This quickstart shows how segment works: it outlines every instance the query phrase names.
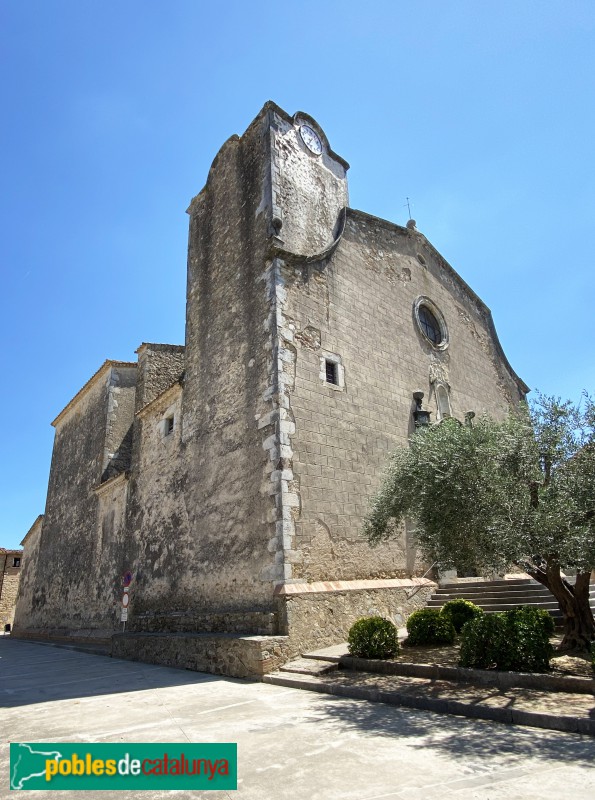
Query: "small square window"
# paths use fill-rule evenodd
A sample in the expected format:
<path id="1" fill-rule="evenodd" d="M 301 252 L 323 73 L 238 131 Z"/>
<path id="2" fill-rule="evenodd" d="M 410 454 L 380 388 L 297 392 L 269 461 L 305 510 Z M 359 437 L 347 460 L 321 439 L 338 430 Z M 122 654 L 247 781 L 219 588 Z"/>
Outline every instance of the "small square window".
<path id="1" fill-rule="evenodd" d="M 319 377 L 322 385 L 335 391 L 345 391 L 345 371 L 341 361 L 341 357 L 337 354 L 323 351 L 320 356 L 319 364 L 320 366 Z"/>
<path id="2" fill-rule="evenodd" d="M 19 557 L 15 557 L 14 559 L 13 557 L 13 567 L 20 567 L 21 563 L 21 559 Z"/>
<path id="3" fill-rule="evenodd" d="M 325 362 L 325 366 L 326 382 L 332 384 L 337 385 L 339 384 L 338 375 L 338 365 L 336 362 L 326 359 Z"/>

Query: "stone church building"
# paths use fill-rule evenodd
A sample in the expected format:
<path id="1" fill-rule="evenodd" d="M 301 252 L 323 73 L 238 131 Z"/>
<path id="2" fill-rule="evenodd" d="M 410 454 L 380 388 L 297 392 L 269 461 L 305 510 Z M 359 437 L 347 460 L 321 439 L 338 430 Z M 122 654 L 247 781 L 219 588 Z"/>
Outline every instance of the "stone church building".
<path id="1" fill-rule="evenodd" d="M 501 416 L 529 390 L 510 367 L 499 343 L 489 309 L 410 221 L 406 228 L 348 207 L 347 162 L 333 150 L 321 126 L 304 112 L 291 116 L 269 101 L 241 137 L 233 135 L 217 153 L 203 190 L 191 200 L 185 346 L 142 343 L 133 362 L 106 361 L 53 421 L 55 436 L 46 508 L 26 538 L 15 636 L 109 640 L 114 655 L 235 675 L 261 675 L 302 650 L 342 641 L 355 618 L 376 612 L 401 623 L 414 608 L 424 604 L 431 587 L 409 531 L 398 540 L 372 548 L 362 537 L 362 520 L 393 448 L 406 445 L 416 423 L 474 412 Z"/>

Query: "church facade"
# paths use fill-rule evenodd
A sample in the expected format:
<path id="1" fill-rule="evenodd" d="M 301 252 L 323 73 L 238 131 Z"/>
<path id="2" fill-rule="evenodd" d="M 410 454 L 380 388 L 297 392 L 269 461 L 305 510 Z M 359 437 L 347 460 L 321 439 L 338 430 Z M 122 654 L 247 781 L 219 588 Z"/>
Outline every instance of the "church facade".
<path id="1" fill-rule="evenodd" d="M 291 116 L 269 101 L 241 137 L 232 136 L 216 155 L 203 190 L 191 201 L 185 346 L 143 343 L 134 362 L 106 361 L 53 422 L 56 431 L 45 513 L 26 544 L 15 636 L 109 640 L 115 655 L 241 676 L 262 674 L 298 652 L 344 640 L 349 626 L 360 616 L 376 612 L 400 622 L 424 602 L 433 585 L 417 552 L 412 532 L 404 529 L 402 539 L 371 548 L 362 537 L 362 522 L 393 448 L 405 445 L 417 423 L 476 412 L 501 416 L 529 390 L 511 368 L 498 341 L 490 311 L 410 221 L 405 228 L 348 207 L 347 162 L 333 151 L 320 125 L 305 113 Z"/>

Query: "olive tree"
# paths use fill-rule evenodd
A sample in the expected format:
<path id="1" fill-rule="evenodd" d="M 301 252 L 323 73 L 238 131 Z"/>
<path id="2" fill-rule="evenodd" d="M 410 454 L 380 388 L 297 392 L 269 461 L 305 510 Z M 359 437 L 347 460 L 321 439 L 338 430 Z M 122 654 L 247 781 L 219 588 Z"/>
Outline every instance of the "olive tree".
<path id="1" fill-rule="evenodd" d="M 524 404 L 501 422 L 485 416 L 463 425 L 453 419 L 419 429 L 410 439 L 409 447 L 396 451 L 391 457 L 383 483 L 372 500 L 364 531 L 371 544 L 397 535 L 405 516 L 415 521 L 418 546 L 426 558 L 444 568 L 472 569 L 505 572 L 513 563 L 549 589 L 556 598 L 564 617 L 563 649 L 587 649 L 595 635 L 595 625 L 589 601 L 590 577 L 595 565 L 595 403 L 585 394 L 579 404 L 540 395 L 530 408 Z M 576 578 L 567 579 L 564 572 L 576 573 Z"/>

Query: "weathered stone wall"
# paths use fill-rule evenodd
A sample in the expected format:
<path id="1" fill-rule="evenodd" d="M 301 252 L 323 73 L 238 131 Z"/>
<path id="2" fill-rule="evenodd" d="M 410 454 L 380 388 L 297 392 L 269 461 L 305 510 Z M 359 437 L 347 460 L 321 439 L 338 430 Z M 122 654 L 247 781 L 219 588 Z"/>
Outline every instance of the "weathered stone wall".
<path id="1" fill-rule="evenodd" d="M 23 552 L 20 550 L 9 550 L 3 552 L 0 548 L 0 632 L 4 631 L 7 624 L 12 627 L 14 620 L 22 562 L 17 566 L 13 566 L 15 558 L 22 559 Z"/>
<path id="2" fill-rule="evenodd" d="M 14 629 L 27 625 L 31 617 L 33 596 L 37 582 L 37 576 L 40 569 L 39 550 L 40 539 L 43 520 L 43 515 L 39 515 L 21 543 L 23 547 L 23 556 L 14 621 Z"/>
<path id="3" fill-rule="evenodd" d="M 181 419 L 182 389 L 180 384 L 174 384 L 138 413 L 136 420 L 138 443 L 133 464 L 129 505 L 127 512 L 129 567 L 135 577 L 130 588 L 130 625 L 134 629 L 136 614 L 151 615 L 184 612 L 193 607 L 192 587 L 188 585 L 187 569 L 191 571 L 196 556 L 188 522 L 184 493 L 187 478 L 181 448 Z M 173 418 L 173 429 L 170 433 L 166 427 L 167 418 Z"/>
<path id="4" fill-rule="evenodd" d="M 333 243 L 341 210 L 347 201 L 346 164 L 330 150 L 323 132 L 324 151 L 320 159 L 307 150 L 299 132 L 301 123 L 317 124 L 304 115 L 293 118 L 269 103 L 242 136 L 229 139 L 213 162 L 206 186 L 190 205 L 185 365 L 179 427 L 172 441 L 165 443 L 159 429 L 165 410 L 158 395 L 144 388 L 151 363 L 163 370 L 152 345 L 140 347 L 136 430 L 127 525 L 133 535 L 136 550 L 130 553 L 138 578 L 131 592 L 131 628 L 163 630 L 169 617 L 173 630 L 193 624 L 207 628 L 253 619 L 258 626 L 275 611 L 273 585 L 291 576 L 285 559 L 291 546 L 291 457 L 284 452 L 291 421 L 286 413 L 287 396 L 279 376 L 286 353 L 279 339 L 279 305 L 283 300 L 276 259 L 270 256 L 270 245 L 309 254 Z"/>
<path id="5" fill-rule="evenodd" d="M 283 248 L 292 253 L 308 256 L 319 253 L 330 245 L 336 232 L 341 210 L 348 205 L 348 195 L 346 173 L 348 165 L 330 149 L 329 144 L 323 132 L 311 117 L 300 113 L 290 118 L 277 109 L 272 118 L 272 176 L 276 218 L 281 224 L 278 231 L 278 237 L 283 243 Z M 300 134 L 303 123 L 316 131 L 321 141 L 322 153 L 318 156 L 309 151 Z"/>
<path id="6" fill-rule="evenodd" d="M 184 346 L 178 345 L 143 343 L 138 349 L 138 376 L 136 392 L 136 408 L 137 412 L 150 403 L 159 395 L 182 378 L 184 367 Z"/>
<path id="7" fill-rule="evenodd" d="M 425 606 L 431 594 L 436 588 L 436 583 L 423 579 L 395 579 L 391 580 L 348 581 L 327 583 L 289 584 L 279 591 L 280 615 L 284 623 L 282 629 L 288 631 L 288 647 L 292 655 L 318 649 L 347 640 L 349 629 L 358 618 L 370 616 L 381 616 L 391 620 L 398 627 L 402 627 L 412 612 Z"/>
<path id="8" fill-rule="evenodd" d="M 121 473 L 95 490 L 97 502 L 96 524 L 94 534 L 94 553 L 91 567 L 94 577 L 94 585 L 91 590 L 94 604 L 106 621 L 105 626 L 108 631 L 117 630 L 120 625 L 120 614 L 123 582 L 121 577 L 129 568 L 126 556 L 128 535 L 126 527 L 126 515 L 129 485 L 129 477 Z"/>
<path id="9" fill-rule="evenodd" d="M 206 186 L 190 205 L 186 334 L 186 366 L 182 404 L 181 459 L 184 465 L 182 542 L 176 563 L 168 573 L 190 603 L 203 612 L 273 611 L 272 587 L 266 573 L 274 566 L 274 556 L 268 549 L 271 503 L 267 470 L 269 461 L 262 444 L 265 435 L 258 427 L 258 419 L 270 410 L 272 401 L 265 396 L 270 383 L 271 337 L 268 322 L 272 302 L 263 278 L 269 207 L 263 195 L 266 178 L 268 135 L 268 111 L 256 119 L 240 140 L 233 136 L 223 147 L 213 163 Z M 161 596 L 158 581 L 153 597 Z M 151 601 L 147 593 L 145 607 Z"/>
<path id="10" fill-rule="evenodd" d="M 223 635 L 193 634 L 153 634 L 133 633 L 114 635 L 112 642 L 112 653 L 114 657 L 151 663 L 242 678 L 257 679 L 281 666 L 290 657 L 286 637 Z"/>
<path id="11" fill-rule="evenodd" d="M 103 469 L 101 478 L 102 482 L 119 474 L 130 467 L 132 444 L 135 403 L 137 370 L 135 366 L 125 368 L 113 369 L 110 374 L 108 396 L 106 429 L 104 450 Z"/>
<path id="12" fill-rule="evenodd" d="M 165 346 L 143 345 L 139 350 L 136 429 L 127 526 L 136 542 L 130 558 L 138 578 L 131 590 L 131 629 L 139 630 L 189 630 L 221 630 L 225 624 L 235 631 L 251 622 L 254 630 L 274 631 L 274 584 L 286 578 L 288 507 L 287 470 L 283 469 L 286 418 L 284 389 L 279 383 L 279 366 L 284 357 L 278 335 L 279 272 L 268 254 L 269 243 L 310 253 L 332 242 L 340 209 L 347 203 L 346 164 L 329 150 L 327 141 L 321 160 L 309 153 L 299 135 L 300 124 L 308 118 L 293 119 L 269 103 L 240 139 L 232 136 L 214 160 L 205 189 L 189 205 L 190 220 L 185 365 L 180 408 L 165 409 L 171 398 L 151 390 L 165 388 L 158 379 L 164 368 Z M 165 415 L 174 413 L 180 423 L 171 439 L 165 442 L 160 426 Z"/>
<path id="13" fill-rule="evenodd" d="M 44 629 L 61 628 L 86 628 L 93 624 L 104 627 L 107 623 L 92 599 L 95 575 L 90 566 L 94 563 L 97 499 L 92 489 L 100 483 L 103 465 L 107 409 L 110 373 L 95 384 L 62 421 L 57 423 L 44 520 L 38 557 L 37 581 L 32 598 L 31 617 L 27 622 L 27 627 Z"/>
<path id="14" fill-rule="evenodd" d="M 116 493 L 111 500 L 100 499 L 108 441 L 114 444 L 131 422 L 131 377 L 134 373 L 134 365 L 113 366 L 117 362 L 107 362 L 55 421 L 56 430 L 45 513 L 37 550 L 35 575 L 29 577 L 23 591 L 23 603 L 17 619 L 19 633 L 41 631 L 47 634 L 104 637 L 110 635 L 116 625 L 120 564 L 113 561 L 124 533 L 122 521 L 125 502 L 125 478 L 107 480 L 107 490 Z M 125 417 L 121 425 L 117 416 L 120 411 Z"/>
<path id="15" fill-rule="evenodd" d="M 136 412 L 133 425 L 131 461 L 122 528 L 124 532 L 114 562 L 118 564 L 119 576 L 130 570 L 134 577 L 129 590 L 131 601 L 129 611 L 133 621 L 135 609 L 143 608 L 143 588 L 150 579 L 153 568 L 157 579 L 155 586 L 157 598 L 165 592 L 163 580 L 163 565 L 166 560 L 172 568 L 171 579 L 165 585 L 173 584 L 177 559 L 175 553 L 177 536 L 183 537 L 183 529 L 180 523 L 180 477 L 179 450 L 181 425 L 180 406 L 181 385 L 184 369 L 184 347 L 177 345 L 143 343 L 138 349 L 138 370 L 135 403 Z M 174 427 L 170 434 L 166 428 L 166 417 L 172 417 Z M 122 584 L 119 580 L 118 596 L 121 600 Z M 180 541 L 179 553 L 185 552 Z"/>
<path id="16" fill-rule="evenodd" d="M 189 610 L 171 611 L 152 610 L 148 611 L 138 611 L 143 601 L 137 602 L 133 621 L 129 629 L 136 632 L 185 632 L 208 633 L 233 633 L 267 635 L 275 635 L 278 631 L 278 618 L 276 613 L 251 611 L 198 613 L 195 602 L 187 603 Z"/>
<path id="17" fill-rule="evenodd" d="M 300 500 L 292 562 L 294 579 L 325 580 L 401 576 L 424 573 L 426 567 L 415 555 L 415 544 L 411 532 L 404 531 L 402 540 L 372 548 L 362 539 L 362 524 L 369 498 L 378 485 L 390 453 L 396 446 L 404 446 L 413 429 L 413 392 L 421 388 L 436 420 L 436 382 L 449 386 L 452 413 L 462 421 L 467 410 L 500 416 L 523 395 L 495 340 L 490 313 L 419 233 L 349 210 L 344 235 L 333 255 L 321 262 L 300 266 L 285 265 L 282 271 L 286 295 L 283 311 L 285 327 L 290 329 L 295 359 L 290 403 L 296 431 L 290 438 L 294 456 L 294 481 Z M 414 303 L 419 296 L 429 297 L 443 313 L 450 339 L 447 349 L 436 349 L 421 334 L 414 318 Z M 326 383 L 323 364 L 329 354 L 341 363 L 343 386 Z"/>

